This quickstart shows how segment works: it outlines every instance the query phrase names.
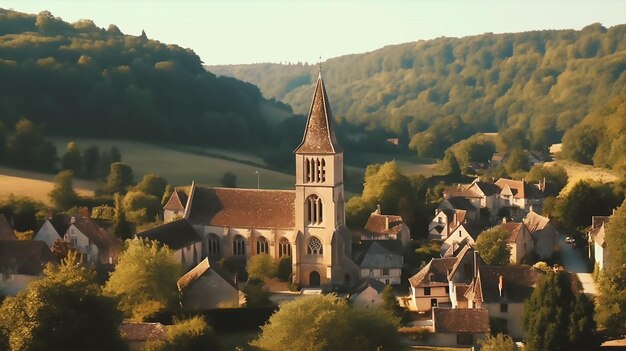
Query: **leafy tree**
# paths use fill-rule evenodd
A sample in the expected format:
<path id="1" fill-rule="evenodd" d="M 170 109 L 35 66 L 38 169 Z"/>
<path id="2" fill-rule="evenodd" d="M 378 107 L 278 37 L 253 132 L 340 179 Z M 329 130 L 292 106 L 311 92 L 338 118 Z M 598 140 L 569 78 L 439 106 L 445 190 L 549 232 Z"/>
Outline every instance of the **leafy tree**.
<path id="1" fill-rule="evenodd" d="M 114 300 L 101 294 L 101 290 L 96 281 L 96 272 L 83 266 L 77 253 L 69 256 L 57 267 L 50 265 L 45 268 L 43 279 L 33 281 L 15 297 L 10 297 L 5 300 L 0 308 L 0 337 L 10 351 L 79 350 L 124 350 L 126 346 L 121 339 L 118 330 L 122 320 L 122 314 L 116 309 Z"/>
<path id="2" fill-rule="evenodd" d="M 257 278 L 261 279 L 272 278 L 276 277 L 277 271 L 277 262 L 268 254 L 263 253 L 250 257 L 247 263 L 246 269 L 250 278 Z"/>
<path id="3" fill-rule="evenodd" d="M 56 240 L 55 240 L 51 248 L 50 249 L 51 253 L 60 260 L 61 260 L 65 259 L 72 250 L 70 246 L 69 242 L 66 241 L 62 239 L 58 239 Z"/>
<path id="4" fill-rule="evenodd" d="M 511 337 L 505 334 L 499 333 L 495 336 L 490 335 L 483 339 L 478 342 L 481 346 L 480 349 L 484 351 L 517 351 L 518 349 L 515 343 Z"/>
<path id="5" fill-rule="evenodd" d="M 161 205 L 164 206 L 166 205 L 167 201 L 169 201 L 170 198 L 173 193 L 174 189 L 168 184 L 165 189 L 163 196 L 161 200 Z"/>
<path id="6" fill-rule="evenodd" d="M 114 209 L 113 226 L 113 230 L 116 236 L 123 240 L 131 238 L 131 225 L 126 218 L 126 210 L 124 206 L 122 197 L 118 192 L 114 196 L 114 202 L 115 206 Z"/>
<path id="7" fill-rule="evenodd" d="M 237 176 L 233 173 L 229 171 L 226 171 L 222 176 L 220 180 L 220 184 L 225 187 L 230 188 L 236 188 L 237 186 Z"/>
<path id="8" fill-rule="evenodd" d="M 98 164 L 100 160 L 100 152 L 97 146 L 91 145 L 84 151 L 83 156 L 82 163 L 84 166 L 85 176 L 88 178 L 94 178 L 99 176 L 98 171 Z"/>
<path id="9" fill-rule="evenodd" d="M 16 238 L 19 240 L 25 241 L 32 240 L 35 234 L 33 230 L 29 230 L 25 231 L 14 231 Z"/>
<path id="10" fill-rule="evenodd" d="M 73 175 L 72 171 L 66 170 L 60 172 L 55 178 L 55 185 L 48 195 L 54 207 L 60 210 L 67 210 L 77 205 L 79 198 L 78 194 L 74 191 L 72 183 L 73 183 Z"/>
<path id="11" fill-rule="evenodd" d="M 154 341 L 148 342 L 148 345 L 144 346 L 144 351 L 177 351 L 200 350 L 219 350 L 219 341 L 213 329 L 205 322 L 203 318 L 199 316 L 195 316 L 187 319 L 175 320 L 174 325 L 166 326 L 167 336 L 167 341 Z"/>
<path id="12" fill-rule="evenodd" d="M 37 225 L 36 215 L 47 207 L 44 204 L 31 198 L 24 196 L 17 196 L 10 194 L 7 200 L 0 201 L 0 212 L 4 213 L 7 218 L 13 221 L 15 230 L 20 231 L 35 230 Z"/>
<path id="13" fill-rule="evenodd" d="M 15 126 L 15 130 L 8 138 L 6 150 L 7 161 L 11 164 L 19 168 L 32 169 L 46 171 L 51 171 L 55 169 L 55 165 L 57 158 L 56 153 L 56 149 L 52 143 L 44 139 L 43 130 L 34 125 L 29 119 L 20 119 Z"/>
<path id="14" fill-rule="evenodd" d="M 277 274 L 276 273 L 277 278 L 283 281 L 287 281 L 290 279 L 292 272 L 292 258 L 289 256 L 284 256 L 280 257 L 278 261 Z"/>
<path id="15" fill-rule="evenodd" d="M 508 240 L 510 235 L 507 231 L 497 227 L 495 227 L 480 233 L 476 242 L 476 248 L 480 254 L 481 258 L 488 264 L 493 265 L 505 265 L 510 263 L 510 258 L 511 250 L 508 244 Z"/>
<path id="16" fill-rule="evenodd" d="M 539 182 L 545 179 L 546 185 L 544 192 L 546 196 L 556 197 L 567 184 L 568 180 L 568 176 L 566 171 L 562 166 L 558 165 L 549 166 L 538 164 L 532 167 L 524 179 L 529 182 Z"/>
<path id="17" fill-rule="evenodd" d="M 396 295 L 393 290 L 393 288 L 388 284 L 383 290 L 381 297 L 381 308 L 397 316 L 401 316 L 403 310 L 400 306 L 397 300 Z"/>
<path id="18" fill-rule="evenodd" d="M 143 178 L 132 190 L 141 192 L 147 195 L 153 196 L 160 200 L 163 198 L 167 185 L 167 181 L 162 177 L 155 174 L 146 174 Z"/>
<path id="19" fill-rule="evenodd" d="M 507 161 L 505 162 L 504 167 L 506 171 L 510 176 L 518 172 L 528 171 L 529 167 L 528 157 L 527 153 L 521 149 L 517 148 L 511 151 Z"/>
<path id="20" fill-rule="evenodd" d="M 307 351 L 326 350 L 400 350 L 404 349 L 397 332 L 398 321 L 389 312 L 378 309 L 353 309 L 343 300 L 333 295 L 318 295 L 282 303 L 279 311 L 271 316 L 267 324 L 261 327 L 262 331 L 258 339 L 251 341 L 252 345 L 264 350 L 284 350 L 287 344 L 290 349 Z"/>
<path id="21" fill-rule="evenodd" d="M 593 317 L 593 305 L 585 294 L 573 293 L 571 279 L 575 279 L 566 272 L 548 272 L 537 285 L 530 297 L 524 305 L 522 320 L 524 330 L 526 334 L 525 341 L 525 349 L 532 351 L 543 351 L 581 349 L 590 350 L 597 346 L 597 340 L 594 336 L 595 324 Z"/>
<path id="22" fill-rule="evenodd" d="M 127 217 L 131 221 L 137 223 L 145 223 L 155 221 L 155 218 L 162 208 L 160 200 L 156 196 L 147 194 L 140 191 L 130 191 L 124 196 L 123 207 Z"/>
<path id="23" fill-rule="evenodd" d="M 600 293 L 597 297 L 596 308 L 596 315 L 599 324 L 606 329 L 609 334 L 617 336 L 622 335 L 626 333 L 626 285 L 626 273 L 624 269 L 626 262 L 626 224 L 626 200 L 616 211 L 611 217 L 606 227 L 605 238 L 607 249 L 610 253 L 607 257 L 606 265 L 601 272 L 599 288 Z"/>
<path id="24" fill-rule="evenodd" d="M 440 165 L 441 172 L 444 174 L 449 175 L 453 177 L 460 177 L 462 172 L 461 173 L 461 168 L 454 152 L 448 150 L 444 155 L 444 157 Z"/>
<path id="25" fill-rule="evenodd" d="M 117 299 L 119 308 L 126 317 L 137 321 L 141 321 L 161 310 L 175 307 L 178 299 L 178 293 L 176 284 L 181 274 L 179 265 L 170 249 L 161 245 L 157 242 L 137 238 L 126 241 L 125 249 L 119 258 L 115 270 L 111 275 L 104 289 L 104 293 Z"/>
<path id="26" fill-rule="evenodd" d="M 246 282 L 246 284 L 242 290 L 245 295 L 246 300 L 245 307 L 252 307 L 269 306 L 273 304 L 269 298 L 269 292 L 265 288 L 263 279 L 252 277 Z"/>
<path id="27" fill-rule="evenodd" d="M 67 145 L 66 152 L 61 158 L 62 170 L 69 170 L 73 172 L 73 174 L 78 175 L 82 174 L 83 170 L 83 160 L 79 149 L 74 141 L 70 141 Z"/>
<path id="28" fill-rule="evenodd" d="M 108 177 L 107 175 L 106 183 L 104 187 L 104 192 L 107 194 L 116 194 L 114 193 L 126 194 L 127 190 L 133 183 L 133 172 L 131 167 L 121 162 L 115 162 L 110 165 L 110 171 Z"/>

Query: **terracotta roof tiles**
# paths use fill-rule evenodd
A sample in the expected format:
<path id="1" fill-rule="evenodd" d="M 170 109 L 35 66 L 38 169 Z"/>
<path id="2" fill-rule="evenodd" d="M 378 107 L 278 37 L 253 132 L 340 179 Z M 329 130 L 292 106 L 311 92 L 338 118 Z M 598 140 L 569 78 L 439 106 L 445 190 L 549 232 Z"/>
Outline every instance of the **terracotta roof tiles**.
<path id="1" fill-rule="evenodd" d="M 486 333 L 490 332 L 490 323 L 488 310 L 484 309 L 462 308 L 452 309 L 435 307 L 433 310 L 433 328 L 435 333 Z"/>
<path id="2" fill-rule="evenodd" d="M 434 258 L 420 271 L 409 279 L 410 285 L 414 287 L 433 286 L 444 286 L 448 285 L 447 275 L 449 270 L 451 270 L 457 260 L 457 257 L 445 257 L 441 258 Z"/>

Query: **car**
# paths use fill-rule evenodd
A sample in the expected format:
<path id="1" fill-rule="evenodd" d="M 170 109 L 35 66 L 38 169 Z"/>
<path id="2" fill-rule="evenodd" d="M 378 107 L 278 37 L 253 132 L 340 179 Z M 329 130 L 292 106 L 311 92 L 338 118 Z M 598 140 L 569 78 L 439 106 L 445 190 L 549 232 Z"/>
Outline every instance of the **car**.
<path id="1" fill-rule="evenodd" d="M 565 238 L 565 242 L 568 243 L 575 243 L 575 241 L 572 237 L 568 236 Z"/>

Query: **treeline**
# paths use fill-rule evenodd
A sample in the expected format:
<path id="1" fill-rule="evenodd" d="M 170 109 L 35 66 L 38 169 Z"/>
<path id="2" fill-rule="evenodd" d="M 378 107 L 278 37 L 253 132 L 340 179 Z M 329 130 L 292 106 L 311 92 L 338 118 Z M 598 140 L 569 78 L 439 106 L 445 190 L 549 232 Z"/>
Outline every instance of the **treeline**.
<path id="1" fill-rule="evenodd" d="M 564 134 L 583 120 L 591 111 L 595 111 L 617 97 L 626 97 L 626 24 L 607 28 L 597 23 L 578 30 L 553 30 L 500 34 L 486 34 L 462 38 L 442 38 L 390 46 L 369 53 L 333 58 L 322 64 L 334 113 L 340 119 L 395 133 L 403 143 L 422 156 L 442 157 L 448 147 L 479 132 L 496 132 L 519 136 L 523 149 L 545 151 L 548 145 L 560 142 Z M 217 74 L 231 76 L 257 84 L 265 96 L 276 98 L 291 105 L 297 114 L 308 110 L 310 99 L 309 86 L 317 73 L 317 68 L 310 65 L 255 64 L 250 65 L 212 66 L 207 69 Z"/>
<path id="2" fill-rule="evenodd" d="M 284 120 L 294 118 L 287 105 L 264 99 L 257 87 L 232 78 L 218 77 L 204 70 L 200 58 L 191 50 L 149 39 L 144 32 L 139 36 L 125 35 L 114 24 L 103 30 L 87 19 L 70 24 L 46 11 L 33 15 L 0 9 L 0 120 L 7 126 L 12 126 L 22 118 L 28 118 L 36 125 L 42 125 L 50 135 L 117 138 L 164 142 L 177 142 L 210 145 L 233 145 L 240 148 L 260 145 L 278 146 L 266 114 L 280 114 Z"/>

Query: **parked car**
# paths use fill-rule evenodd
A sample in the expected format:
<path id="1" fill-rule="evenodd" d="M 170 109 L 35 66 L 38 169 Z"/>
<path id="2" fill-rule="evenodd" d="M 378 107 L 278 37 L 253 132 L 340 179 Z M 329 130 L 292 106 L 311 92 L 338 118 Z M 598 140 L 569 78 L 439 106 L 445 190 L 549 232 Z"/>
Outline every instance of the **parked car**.
<path id="1" fill-rule="evenodd" d="M 567 236 L 565 240 L 566 243 L 575 243 L 575 241 L 572 237 L 568 236 Z"/>

